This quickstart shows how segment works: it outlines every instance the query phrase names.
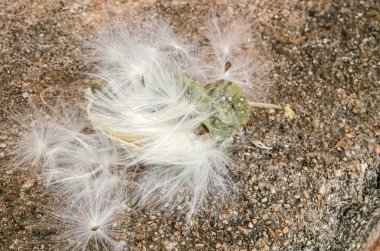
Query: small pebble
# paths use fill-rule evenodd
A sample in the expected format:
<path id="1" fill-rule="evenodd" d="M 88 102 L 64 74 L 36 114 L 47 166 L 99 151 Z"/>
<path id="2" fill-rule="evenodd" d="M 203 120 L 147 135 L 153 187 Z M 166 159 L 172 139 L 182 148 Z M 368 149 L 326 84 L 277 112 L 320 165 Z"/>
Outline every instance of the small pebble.
<path id="1" fill-rule="evenodd" d="M 29 189 L 34 186 L 35 182 L 35 179 L 31 178 L 28 178 L 24 183 L 22 186 L 23 189 Z"/>
<path id="2" fill-rule="evenodd" d="M 288 233 L 289 232 L 289 228 L 288 227 L 284 227 L 282 231 L 284 234 Z"/>
<path id="3" fill-rule="evenodd" d="M 22 98 L 25 99 L 27 99 L 29 97 L 29 93 L 27 92 L 23 92 L 22 94 Z"/>

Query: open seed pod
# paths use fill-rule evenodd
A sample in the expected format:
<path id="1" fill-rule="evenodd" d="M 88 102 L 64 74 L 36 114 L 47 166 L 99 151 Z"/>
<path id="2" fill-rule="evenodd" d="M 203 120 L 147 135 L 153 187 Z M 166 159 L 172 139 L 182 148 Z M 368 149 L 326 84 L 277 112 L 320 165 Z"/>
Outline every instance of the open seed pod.
<path id="1" fill-rule="evenodd" d="M 86 92 L 88 117 L 94 127 L 127 151 L 127 168 L 138 169 L 133 178 L 137 187 L 134 193 L 137 206 L 164 207 L 175 205 L 174 200 L 187 200 L 189 218 L 208 197 L 218 195 L 223 201 L 230 188 L 227 167 L 235 165 L 230 155 L 236 137 L 240 135 L 250 116 L 250 108 L 247 96 L 252 97 L 252 93 L 247 93 L 253 72 L 253 63 L 243 59 L 241 51 L 233 47 L 245 44 L 246 28 L 231 32 L 224 31 L 213 20 L 211 28 L 206 35 L 211 44 L 198 48 L 182 43 L 164 23 L 153 21 L 149 26 L 141 25 L 132 26 L 133 30 L 126 26 L 112 28 L 100 34 L 95 45 L 95 60 L 101 81 L 95 83 Z"/>
<path id="2" fill-rule="evenodd" d="M 205 86 L 196 81 L 183 77 L 182 78 L 176 77 L 177 81 L 179 85 L 184 85 L 185 92 L 182 97 L 189 105 L 193 99 L 199 101 L 203 110 L 209 115 L 196 127 L 194 132 L 200 136 L 206 133 L 211 137 L 215 137 L 216 141 L 223 142 L 224 148 L 231 144 L 233 139 L 248 122 L 250 115 L 250 108 L 243 90 L 237 85 L 229 81 L 221 80 Z M 96 108 L 93 107 L 96 102 L 96 96 L 108 97 L 111 103 L 113 98 L 117 99 L 118 95 L 106 93 L 105 83 L 95 83 L 86 92 L 87 97 L 90 101 L 87 108 L 88 116 L 95 126 L 101 130 L 110 138 L 117 141 L 129 150 L 144 151 L 141 145 L 137 144 L 144 138 L 144 135 L 136 134 L 123 134 L 121 129 L 108 124 L 105 117 L 102 119 L 100 114 L 96 115 Z M 179 123 L 185 118 L 185 114 L 177 117 L 178 121 L 170 121 L 170 124 Z M 152 109 L 150 113 L 144 114 L 144 116 L 151 117 L 160 112 Z M 163 106 L 163 110 L 168 108 Z M 205 127 L 206 131 L 201 129 Z"/>

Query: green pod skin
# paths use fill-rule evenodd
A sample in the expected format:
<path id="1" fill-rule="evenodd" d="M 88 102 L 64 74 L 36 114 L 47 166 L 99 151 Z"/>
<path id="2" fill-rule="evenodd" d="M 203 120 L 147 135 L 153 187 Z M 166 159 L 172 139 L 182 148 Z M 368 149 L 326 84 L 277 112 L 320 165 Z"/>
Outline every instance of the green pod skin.
<path id="1" fill-rule="evenodd" d="M 236 134 L 240 132 L 242 127 L 246 125 L 249 119 L 250 115 L 250 108 L 245 95 L 241 88 L 237 85 L 229 81 L 221 80 L 206 86 L 208 93 L 216 102 L 214 102 L 214 108 L 216 109 L 217 113 L 209 118 L 205 123 L 205 124 L 213 133 L 222 138 L 227 139 L 232 137 Z"/>
<path id="2" fill-rule="evenodd" d="M 232 141 L 233 137 L 240 132 L 242 128 L 248 123 L 250 115 L 250 108 L 243 90 L 237 85 L 229 81 L 221 80 L 208 85 L 204 88 L 197 82 L 189 79 L 189 90 L 200 96 L 202 101 L 206 103 L 206 105 L 217 111 L 207 119 L 203 123 L 210 133 L 222 141 Z"/>

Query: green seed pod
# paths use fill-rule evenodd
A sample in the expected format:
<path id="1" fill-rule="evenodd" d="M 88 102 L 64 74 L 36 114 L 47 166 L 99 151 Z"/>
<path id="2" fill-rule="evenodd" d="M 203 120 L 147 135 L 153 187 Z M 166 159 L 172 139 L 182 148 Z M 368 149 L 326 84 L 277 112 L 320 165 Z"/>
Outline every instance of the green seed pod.
<path id="1" fill-rule="evenodd" d="M 234 135 L 240 132 L 241 128 L 246 125 L 249 120 L 250 114 L 250 108 L 243 90 L 237 85 L 229 81 L 223 80 L 207 85 L 205 89 L 202 85 L 195 81 L 188 79 L 189 87 L 189 91 L 194 93 L 200 96 L 202 101 L 208 106 L 216 111 L 214 115 L 207 119 L 203 123 L 209 132 L 223 141 L 228 141 L 232 139 Z"/>
<path id="2" fill-rule="evenodd" d="M 233 137 L 236 133 L 240 132 L 241 128 L 246 125 L 249 120 L 250 114 L 250 108 L 247 101 L 246 97 L 242 89 L 237 85 L 229 81 L 224 80 L 220 80 L 212 84 L 207 85 L 206 87 L 210 96 L 216 101 L 212 104 L 217 111 L 217 114 L 208 119 L 205 123 L 209 130 L 217 135 L 222 138 L 227 139 Z"/>

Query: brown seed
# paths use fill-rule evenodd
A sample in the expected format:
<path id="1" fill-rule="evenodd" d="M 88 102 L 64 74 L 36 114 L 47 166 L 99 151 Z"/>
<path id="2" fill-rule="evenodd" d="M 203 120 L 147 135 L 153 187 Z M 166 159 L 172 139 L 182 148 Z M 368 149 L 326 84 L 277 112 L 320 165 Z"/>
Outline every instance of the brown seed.
<path id="1" fill-rule="evenodd" d="M 227 61 L 225 64 L 225 72 L 229 70 L 230 69 L 232 65 L 231 62 Z"/>

